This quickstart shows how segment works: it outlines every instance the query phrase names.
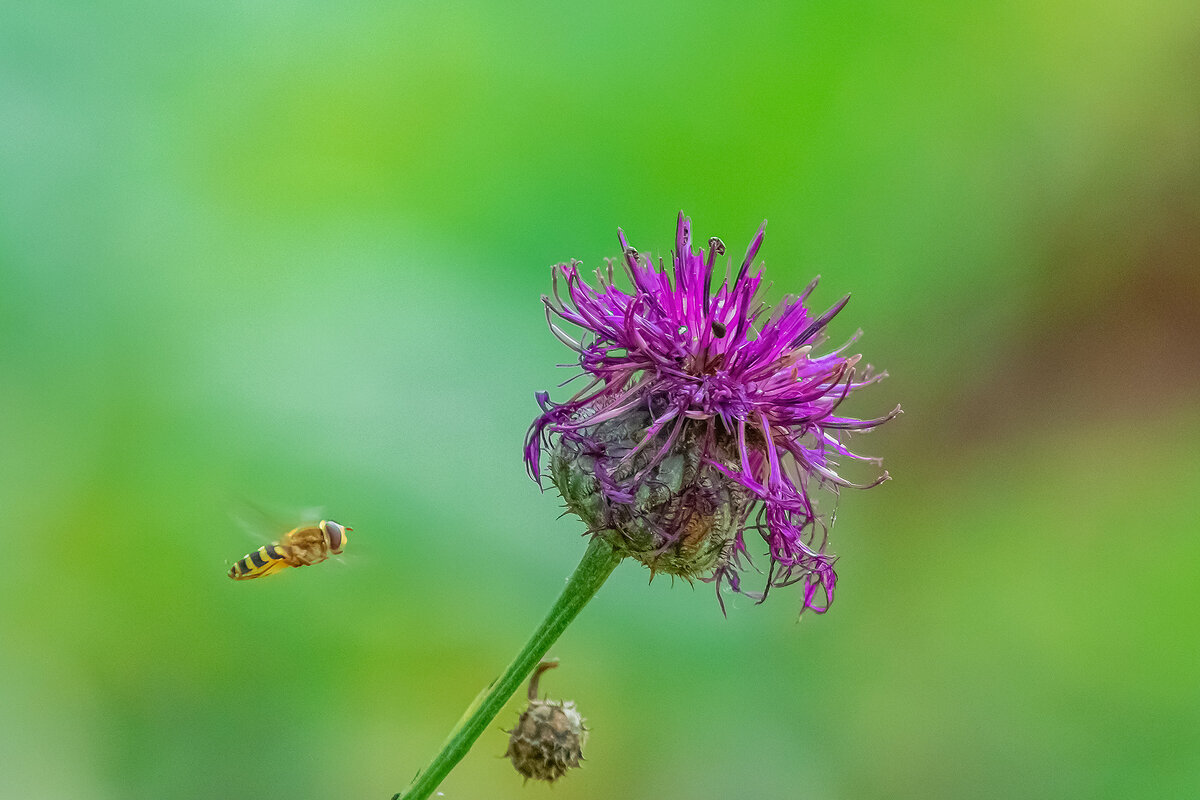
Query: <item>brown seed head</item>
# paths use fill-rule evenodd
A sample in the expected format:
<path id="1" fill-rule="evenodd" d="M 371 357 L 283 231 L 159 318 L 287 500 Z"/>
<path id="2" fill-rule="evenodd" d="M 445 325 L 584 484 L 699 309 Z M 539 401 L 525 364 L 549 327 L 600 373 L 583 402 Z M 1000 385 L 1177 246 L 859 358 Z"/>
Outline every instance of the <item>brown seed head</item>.
<path id="1" fill-rule="evenodd" d="M 505 755 L 511 760 L 516 770 L 527 779 L 543 780 L 553 782 L 564 776 L 570 768 L 581 766 L 582 748 L 587 733 L 583 719 L 572 701 L 560 702 L 536 699 L 537 682 L 542 672 L 556 666 L 557 662 L 543 662 L 535 671 L 530 683 L 530 704 L 520 717 L 516 726 L 510 732 L 510 741 Z"/>

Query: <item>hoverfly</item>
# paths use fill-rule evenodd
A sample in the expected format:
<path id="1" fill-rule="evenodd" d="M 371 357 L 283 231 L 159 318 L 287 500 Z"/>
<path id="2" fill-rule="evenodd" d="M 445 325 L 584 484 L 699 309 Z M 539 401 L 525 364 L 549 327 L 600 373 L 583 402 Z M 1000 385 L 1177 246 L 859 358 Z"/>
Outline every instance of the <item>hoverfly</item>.
<path id="1" fill-rule="evenodd" d="M 240 559 L 229 571 L 229 577 L 236 580 L 253 579 L 274 573 L 286 567 L 297 567 L 315 564 L 325 560 L 331 555 L 341 554 L 347 542 L 346 532 L 354 530 L 331 520 L 323 520 L 318 523 L 297 527 L 286 533 L 278 542 L 266 545 Z"/>

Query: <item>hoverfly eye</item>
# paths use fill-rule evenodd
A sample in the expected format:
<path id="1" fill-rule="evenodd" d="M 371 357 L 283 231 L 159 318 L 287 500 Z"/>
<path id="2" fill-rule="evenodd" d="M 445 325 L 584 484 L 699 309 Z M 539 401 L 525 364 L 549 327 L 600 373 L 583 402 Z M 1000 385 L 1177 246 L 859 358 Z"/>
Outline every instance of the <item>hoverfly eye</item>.
<path id="1" fill-rule="evenodd" d="M 336 522 L 332 521 L 325 521 L 323 526 L 328 537 L 330 548 L 333 553 L 337 554 L 341 552 L 346 541 L 345 530 L 343 526 Z"/>

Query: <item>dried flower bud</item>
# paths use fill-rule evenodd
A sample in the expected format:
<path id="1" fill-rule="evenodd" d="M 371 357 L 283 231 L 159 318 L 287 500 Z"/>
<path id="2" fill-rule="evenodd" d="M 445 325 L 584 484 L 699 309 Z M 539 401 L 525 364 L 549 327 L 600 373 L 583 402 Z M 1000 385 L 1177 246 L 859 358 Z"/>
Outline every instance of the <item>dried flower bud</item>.
<path id="1" fill-rule="evenodd" d="M 510 732 L 510 739 L 506 755 L 519 773 L 527 779 L 544 780 L 552 783 L 565 775 L 568 769 L 579 766 L 582 759 L 582 746 L 587 734 L 583 719 L 572 701 L 559 702 L 537 699 L 537 685 L 542 672 L 557 666 L 557 662 L 542 662 L 534 672 L 529 685 L 529 706 L 521 715 L 516 726 Z"/>

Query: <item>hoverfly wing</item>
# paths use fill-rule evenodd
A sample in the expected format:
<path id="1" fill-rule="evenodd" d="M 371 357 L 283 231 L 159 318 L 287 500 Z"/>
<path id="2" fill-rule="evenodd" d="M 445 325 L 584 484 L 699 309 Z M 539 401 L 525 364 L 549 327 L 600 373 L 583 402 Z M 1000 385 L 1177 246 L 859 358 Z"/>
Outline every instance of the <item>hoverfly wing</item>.
<path id="1" fill-rule="evenodd" d="M 317 520 L 322 519 L 322 507 L 300 507 L 277 503 L 267 503 L 251 500 L 243 496 L 239 496 L 232 499 L 229 504 L 229 516 L 248 542 L 253 542 L 256 546 L 265 542 L 284 544 L 281 540 L 288 531 L 300 526 L 311 524 L 315 525 Z"/>

